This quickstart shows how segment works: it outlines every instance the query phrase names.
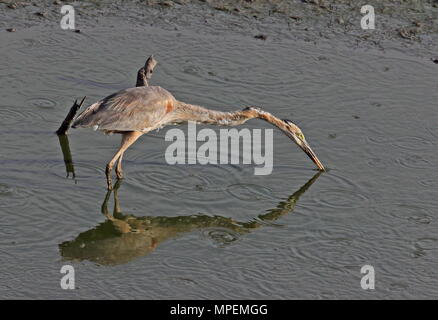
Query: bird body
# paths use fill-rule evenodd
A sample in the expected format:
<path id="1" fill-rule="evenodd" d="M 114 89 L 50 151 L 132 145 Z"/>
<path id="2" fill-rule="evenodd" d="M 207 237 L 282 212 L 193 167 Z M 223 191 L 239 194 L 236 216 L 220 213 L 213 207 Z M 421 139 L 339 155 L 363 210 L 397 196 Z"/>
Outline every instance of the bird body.
<path id="1" fill-rule="evenodd" d="M 106 170 L 108 189 L 112 189 L 111 172 L 116 161 L 118 161 L 116 172 L 118 179 L 123 177 L 121 164 L 123 155 L 127 148 L 131 145 L 142 135 L 152 130 L 157 129 L 169 124 L 177 124 L 189 121 L 201 123 L 231 126 L 242 124 L 251 119 L 258 118 L 268 122 L 279 128 L 301 148 L 314 162 L 321 171 L 325 169 L 309 146 L 299 128 L 289 120 L 282 120 L 259 108 L 251 106 L 238 111 L 230 112 L 224 112 L 212 110 L 203 107 L 182 102 L 178 100 L 168 91 L 158 86 L 142 86 L 119 91 L 93 104 L 79 114 L 73 123 L 72 128 L 84 127 L 102 131 L 106 133 L 122 133 L 122 144 L 118 151 L 107 165 Z"/>
<path id="2" fill-rule="evenodd" d="M 91 105 L 77 117 L 72 126 L 73 128 L 80 127 L 90 127 L 107 133 L 133 131 L 148 132 L 161 122 L 168 113 L 173 110 L 176 100 L 171 93 L 160 87 L 152 86 L 146 87 L 136 87 L 122 90 L 110 95 L 103 99 Z"/>

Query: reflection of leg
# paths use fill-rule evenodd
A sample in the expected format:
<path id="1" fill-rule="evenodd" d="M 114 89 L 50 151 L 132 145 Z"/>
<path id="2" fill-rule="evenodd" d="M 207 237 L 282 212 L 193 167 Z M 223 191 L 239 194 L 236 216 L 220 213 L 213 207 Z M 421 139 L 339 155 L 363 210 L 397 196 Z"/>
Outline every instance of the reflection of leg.
<path id="1" fill-rule="evenodd" d="M 107 207 L 108 203 L 111 194 L 111 190 L 108 190 L 105 197 L 103 204 L 102 202 L 101 211 L 104 216 L 109 217 L 108 206 Z"/>
<path id="2" fill-rule="evenodd" d="M 114 205 L 113 216 L 117 218 L 122 215 L 121 212 L 120 205 L 118 197 L 118 190 L 121 184 L 121 181 L 123 180 L 117 180 L 117 181 L 114 186 Z"/>
<path id="3" fill-rule="evenodd" d="M 103 202 L 101 208 L 101 212 L 106 218 L 110 220 L 114 220 L 114 218 L 120 211 L 120 210 L 117 192 L 121 184 L 121 180 L 117 180 L 117 181 L 114 185 L 114 186 L 113 190 L 108 190 L 106 194 Z M 114 193 L 114 201 L 115 199 L 114 206 L 114 210 L 112 215 L 108 210 L 108 203 L 110 199 L 110 196 L 113 191 Z"/>
<path id="4" fill-rule="evenodd" d="M 113 191 L 114 191 L 114 207 L 112 219 L 110 219 L 119 232 L 123 233 L 127 233 L 131 232 L 131 228 L 130 224 L 126 221 L 125 220 L 123 214 L 121 213 L 120 206 L 118 198 L 118 190 L 121 184 L 121 180 L 117 180 L 117 182 L 115 183 Z"/>
<path id="5" fill-rule="evenodd" d="M 106 170 L 106 174 L 108 190 L 112 190 L 111 172 L 114 165 L 119 158 L 119 162 L 117 166 L 117 171 L 121 172 L 122 169 L 121 164 L 121 157 L 126 150 L 144 133 L 142 132 L 134 131 L 130 131 L 128 132 L 127 132 L 122 135 L 122 139 L 121 146 L 117 152 L 108 164 L 107 163 Z"/>

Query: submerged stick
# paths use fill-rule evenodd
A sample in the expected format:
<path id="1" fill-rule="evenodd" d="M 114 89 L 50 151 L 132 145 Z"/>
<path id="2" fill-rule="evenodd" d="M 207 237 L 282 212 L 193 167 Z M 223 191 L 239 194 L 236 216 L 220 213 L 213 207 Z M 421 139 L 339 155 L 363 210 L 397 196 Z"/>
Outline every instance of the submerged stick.
<path id="1" fill-rule="evenodd" d="M 57 135 L 65 135 L 70 127 L 71 123 L 75 117 L 78 111 L 82 105 L 86 97 L 87 96 L 85 96 L 80 103 L 81 104 L 78 104 L 76 99 L 75 101 L 69 112 L 59 128 L 56 132 Z"/>
<path id="2" fill-rule="evenodd" d="M 56 132 L 57 136 L 58 134 L 59 141 L 63 155 L 65 165 L 67 173 L 67 179 L 71 172 L 72 178 L 75 179 L 75 174 L 73 162 L 69 144 L 68 136 L 66 134 L 70 126 L 78 111 L 82 105 L 86 97 L 84 97 L 78 105 L 77 98 L 74 103 L 66 117 L 59 128 Z"/>
<path id="3" fill-rule="evenodd" d="M 67 174 L 67 179 L 70 175 L 70 173 L 72 174 L 72 178 L 75 179 L 75 175 L 74 166 L 70 149 L 69 143 L 68 136 L 64 134 L 60 135 L 58 135 L 59 141 L 63 155 L 65 165 Z"/>
<path id="4" fill-rule="evenodd" d="M 158 62 L 154 58 L 152 54 L 146 61 L 144 67 L 138 70 L 137 76 L 136 87 L 147 86 L 148 86 L 148 79 L 149 81 L 152 76 L 153 70 L 154 69 Z"/>

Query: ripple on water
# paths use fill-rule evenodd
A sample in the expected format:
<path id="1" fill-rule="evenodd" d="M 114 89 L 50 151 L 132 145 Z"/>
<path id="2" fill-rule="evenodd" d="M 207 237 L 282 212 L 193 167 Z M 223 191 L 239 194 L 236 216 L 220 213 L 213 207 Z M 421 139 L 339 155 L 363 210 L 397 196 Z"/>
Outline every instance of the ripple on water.
<path id="1" fill-rule="evenodd" d="M 246 273 L 250 274 L 252 279 L 264 281 L 268 279 L 274 281 L 286 281 L 295 277 L 296 273 L 300 268 L 290 256 L 287 248 L 279 250 L 275 247 L 268 250 L 255 251 L 251 251 L 251 255 L 263 257 L 264 258 L 251 265 L 251 269 L 247 269 Z"/>
<path id="2" fill-rule="evenodd" d="M 369 199 L 364 195 L 353 190 L 339 189 L 332 189 L 328 190 L 321 190 L 318 194 L 319 203 L 323 205 L 335 208 L 351 208 L 362 207 L 364 203 L 368 202 Z"/>
<path id="3" fill-rule="evenodd" d="M 224 248 L 234 244 L 240 239 L 240 235 L 238 233 L 226 228 L 208 228 L 201 231 L 203 238 L 207 240 L 212 246 L 219 248 Z"/>
<path id="4" fill-rule="evenodd" d="M 414 245 L 418 250 L 425 251 L 438 250 L 438 238 L 436 238 L 425 237 L 417 240 L 416 240 Z"/>
<path id="5" fill-rule="evenodd" d="M 44 37 L 40 40 L 32 39 L 23 39 L 16 50 L 21 53 L 26 54 L 32 53 L 33 56 L 37 57 L 38 61 L 46 61 L 52 63 L 65 62 L 66 59 L 71 60 L 69 61 L 82 59 L 81 54 L 83 52 L 72 50 L 72 41 L 79 40 L 82 36 L 76 33 L 67 33 L 60 31 L 62 32 L 52 32 L 46 33 Z"/>
<path id="6" fill-rule="evenodd" d="M 352 230 L 345 226 L 334 226 L 329 229 L 321 229 L 316 231 L 314 235 L 317 238 L 322 238 L 327 246 L 345 246 L 347 247 L 353 245 L 355 240 L 362 236 L 357 232 Z"/>
<path id="7" fill-rule="evenodd" d="M 383 135 L 381 136 L 371 136 L 366 137 L 366 140 L 371 143 L 376 144 L 384 144 L 391 143 L 393 140 L 388 139 L 388 137 Z"/>
<path id="8" fill-rule="evenodd" d="M 133 79 L 128 79 L 128 75 L 124 72 L 113 67 L 108 68 L 106 64 L 95 64 L 91 67 L 89 66 L 85 66 L 77 71 L 77 75 L 87 75 L 87 81 L 93 82 L 89 84 L 105 86 L 112 85 L 119 85 L 122 89 L 125 83 L 131 83 Z"/>
<path id="9" fill-rule="evenodd" d="M 275 199 L 272 189 L 267 187 L 255 184 L 237 183 L 239 184 L 234 184 L 230 185 L 226 188 L 226 192 L 231 196 L 239 200 L 244 201 L 255 201 L 265 199 Z"/>
<path id="10" fill-rule="evenodd" d="M 389 145 L 406 150 L 416 151 L 425 150 L 430 150 L 434 146 L 434 142 L 425 138 L 416 136 L 407 136 L 394 139 L 388 137 L 384 135 L 378 136 L 367 137 L 367 141 L 374 144 L 385 145 L 385 144 Z"/>
<path id="11" fill-rule="evenodd" d="M 195 173 L 191 173 L 182 166 L 176 165 L 158 164 L 149 164 L 148 166 L 140 169 L 136 168 L 129 176 L 129 182 L 148 191 L 159 192 L 171 192 L 175 193 L 187 190 L 191 190 L 196 187 L 200 188 L 204 185 L 208 185 L 208 180 L 204 177 Z"/>
<path id="12" fill-rule="evenodd" d="M 428 188 L 438 188 L 438 180 L 434 179 L 426 179 L 419 181 L 419 185 L 420 184 Z"/>
<path id="13" fill-rule="evenodd" d="M 402 137 L 398 139 L 395 140 L 392 144 L 395 146 L 403 149 L 416 151 L 421 150 L 428 150 L 434 146 L 433 142 L 421 137 L 417 137 L 411 136 L 413 137 Z"/>
<path id="14" fill-rule="evenodd" d="M 187 277 L 171 277 L 169 278 L 159 279 L 158 282 L 160 285 L 160 287 L 165 287 L 175 289 L 186 290 L 190 290 L 195 288 L 201 285 L 201 283 L 199 279 L 194 280 Z M 174 298 L 177 299 L 177 297 Z"/>
<path id="15" fill-rule="evenodd" d="M 358 185 L 344 177 L 330 171 L 323 177 L 333 181 L 327 185 L 331 186 L 325 189 L 321 189 L 318 193 L 313 193 L 314 200 L 321 206 L 325 206 L 335 208 L 356 208 L 368 205 L 369 201 L 369 197 Z"/>
<path id="16" fill-rule="evenodd" d="M 95 162 L 89 163 L 81 161 L 74 161 L 73 163 L 75 170 L 75 174 L 76 178 L 83 179 L 94 179 L 103 177 L 105 168 L 103 167 L 99 167 Z M 59 160 L 53 161 L 47 161 L 43 164 L 44 168 L 48 169 L 49 172 L 54 175 L 61 178 L 66 178 L 67 174 L 65 164 L 63 161 Z"/>
<path id="17" fill-rule="evenodd" d="M 196 76 L 201 74 L 202 72 L 201 68 L 197 66 L 192 65 L 188 65 L 188 66 L 183 67 L 183 73 L 191 75 L 195 75 Z"/>
<path id="18" fill-rule="evenodd" d="M 12 107 L 2 106 L 0 109 L 0 117 L 3 125 L 20 124 L 42 120 L 41 115 L 36 112 L 26 111 L 21 108 L 17 107 Z"/>
<path id="19" fill-rule="evenodd" d="M 208 273 L 208 265 L 201 260 L 185 256 L 180 256 L 174 255 L 164 259 L 162 263 L 165 267 L 170 268 L 174 270 L 184 271 L 194 275 L 195 274 L 199 275 Z"/>
<path id="20" fill-rule="evenodd" d="M 19 45 L 17 49 L 16 47 L 17 52 L 21 52 L 22 53 L 27 54 L 32 51 L 42 46 L 42 44 L 41 40 L 37 40 L 32 38 L 24 38 L 26 39 L 22 39 L 20 44 Z"/>
<path id="21" fill-rule="evenodd" d="M 256 54 L 253 52 L 251 64 L 239 65 L 235 67 L 236 56 L 230 54 L 230 48 L 216 50 L 217 55 L 214 58 L 212 55 L 201 53 L 205 51 L 205 43 L 197 41 L 190 44 L 196 54 L 187 52 L 182 56 L 170 56 L 166 59 L 166 63 L 173 68 L 166 68 L 165 72 L 173 77 L 186 82 L 189 75 L 191 83 L 202 82 L 203 87 L 209 84 L 225 84 L 228 86 L 235 86 L 251 88 L 269 88 L 271 93 L 282 92 L 290 88 L 293 80 L 290 76 L 290 72 L 284 68 L 284 61 L 273 61 L 269 68 L 275 68 L 275 64 L 284 72 L 271 73 L 269 72 L 265 73 L 263 79 L 260 79 L 258 66 L 264 63 L 265 55 L 261 53 Z M 230 47 L 234 46 L 239 53 L 241 45 L 239 40 L 227 43 Z M 216 69 L 219 65 L 224 67 L 220 70 Z M 182 70 L 176 73 L 175 70 Z M 243 59 L 245 57 L 237 57 Z M 196 64 L 192 63 L 196 60 Z"/>
<path id="22" fill-rule="evenodd" d="M 368 260 L 367 255 L 371 254 L 370 250 L 362 251 L 360 246 L 354 246 L 350 244 L 345 244 L 338 243 L 334 245 L 332 239 L 319 239 L 316 244 L 310 245 L 305 244 L 300 246 L 290 247 L 291 255 L 298 261 L 306 261 L 307 264 L 312 261 L 316 262 L 317 264 L 332 267 L 342 267 L 346 272 L 346 267 L 358 265 L 363 265 L 363 262 Z M 378 247 L 374 250 L 377 251 Z"/>
<path id="23" fill-rule="evenodd" d="M 433 166 L 431 162 L 420 155 L 418 154 L 406 154 L 401 157 L 394 160 L 399 165 L 406 168 L 417 169 L 429 169 Z"/>
<path id="24" fill-rule="evenodd" d="M 396 219 L 418 224 L 430 224 L 434 219 L 434 217 L 430 210 L 423 207 L 416 205 L 399 203 L 396 203 L 382 207 L 382 206 L 375 208 L 375 212 L 385 217 L 389 217 L 392 219 L 385 219 L 385 221 L 393 221 L 394 217 Z"/>
<path id="25" fill-rule="evenodd" d="M 239 167 L 226 165 L 208 165 L 204 166 L 196 165 L 171 165 L 160 163 L 148 163 L 147 166 L 141 167 L 137 165 L 134 172 L 130 172 L 127 182 L 146 190 L 154 192 L 166 192 L 174 194 L 181 199 L 202 202 L 216 203 L 226 201 L 228 196 L 226 192 L 226 187 L 227 183 L 232 182 L 237 183 L 240 172 Z"/>
<path id="26" fill-rule="evenodd" d="M 406 292 L 409 286 L 408 285 L 406 282 L 394 282 L 390 284 L 388 289 L 393 292 Z"/>
<path id="27" fill-rule="evenodd" d="M 187 81 L 187 76 L 190 76 L 194 81 L 198 80 L 202 80 L 206 82 L 210 82 L 214 79 L 214 82 L 225 83 L 223 78 L 220 74 L 214 73 L 210 70 L 211 65 L 215 63 L 219 65 L 229 65 L 232 60 L 223 56 L 213 57 L 210 56 L 210 59 L 204 59 L 203 56 L 195 56 L 185 53 L 184 57 L 178 56 L 171 56 L 166 59 L 168 66 L 174 66 L 175 68 L 164 69 L 164 72 L 180 80 Z M 193 64 L 193 61 L 197 61 L 196 65 Z M 180 72 L 175 72 L 175 70 L 180 70 Z"/>
<path id="28" fill-rule="evenodd" d="M 378 158 L 371 158 L 367 160 L 367 162 L 368 166 L 376 168 L 384 168 L 388 167 L 389 164 L 390 166 L 390 162 L 384 159 Z"/>
<path id="29" fill-rule="evenodd" d="M 31 107 L 46 109 L 52 109 L 56 107 L 57 103 L 55 101 L 45 98 L 37 97 L 35 98 L 27 99 L 26 104 L 33 106 Z"/>
<path id="30" fill-rule="evenodd" d="M 427 130 L 433 137 L 438 138 L 438 126 L 435 124 L 431 126 L 426 128 Z"/>
<path id="31" fill-rule="evenodd" d="M 24 207 L 28 205 L 29 199 L 32 195 L 30 191 L 22 187 L 18 186 L 13 186 L 2 183 L 0 183 L 0 208 L 9 208 Z"/>

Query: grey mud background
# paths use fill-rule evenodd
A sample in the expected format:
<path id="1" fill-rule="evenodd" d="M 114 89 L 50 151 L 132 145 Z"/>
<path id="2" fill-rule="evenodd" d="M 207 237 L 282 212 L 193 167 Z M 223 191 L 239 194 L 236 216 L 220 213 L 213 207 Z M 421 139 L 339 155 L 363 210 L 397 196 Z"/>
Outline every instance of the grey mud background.
<path id="1" fill-rule="evenodd" d="M 129 298 L 168 299 L 243 298 L 292 299 L 297 298 L 430 299 L 438 297 L 437 265 L 438 251 L 438 152 L 437 1 L 84 1 L 68 2 L 56 1 L 0 1 L 0 298 Z M 253 176 L 253 165 L 168 166 L 164 159 L 165 129 L 142 138 L 125 155 L 126 178 L 117 193 L 116 211 L 113 215 L 114 195 L 106 199 L 104 167 L 120 140 L 115 136 L 106 136 L 87 130 L 75 130 L 68 136 L 77 178 L 67 178 L 58 138 L 53 134 L 75 99 L 87 95 L 87 104 L 115 91 L 135 85 L 135 73 L 152 52 L 159 62 L 151 83 L 168 89 L 180 100 L 228 111 L 253 103 L 298 124 L 321 160 L 331 169 L 318 176 L 309 160 L 281 133 L 274 134 L 274 171 L 269 177 Z M 81 32 L 63 31 L 59 26 L 61 5 L 69 3 L 76 8 L 76 27 Z M 369 263 L 376 269 L 376 290 L 367 292 L 360 288 L 360 268 Z M 72 264 L 76 271 L 76 290 L 66 291 L 59 287 L 61 265 Z M 375 6 L 376 30 L 360 29 L 360 7 L 366 3 Z M 255 121 L 247 124 L 248 128 L 270 128 L 266 124 Z"/>

